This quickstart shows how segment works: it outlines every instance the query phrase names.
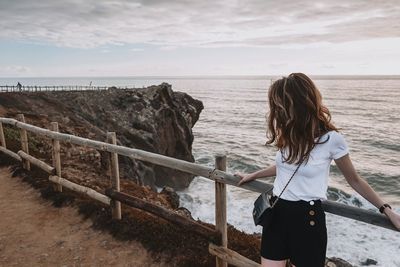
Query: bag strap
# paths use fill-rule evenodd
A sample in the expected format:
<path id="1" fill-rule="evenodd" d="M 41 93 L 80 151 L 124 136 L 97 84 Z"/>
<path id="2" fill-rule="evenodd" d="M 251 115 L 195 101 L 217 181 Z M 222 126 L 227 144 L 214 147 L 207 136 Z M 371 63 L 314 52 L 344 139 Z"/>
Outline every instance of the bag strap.
<path id="1" fill-rule="evenodd" d="M 292 175 L 288 182 L 287 182 L 285 186 L 279 195 L 272 204 L 271 206 L 272 208 L 276 205 L 277 201 L 278 201 L 285 190 L 289 184 L 296 173 L 303 162 L 303 158 L 299 163 Z"/>
<path id="2" fill-rule="evenodd" d="M 306 154 L 308 155 L 303 156 L 303 157 L 300 161 L 298 165 L 292 175 L 288 182 L 287 182 L 285 186 L 279 195 L 272 204 L 271 207 L 273 208 L 287 187 L 298 170 L 306 157 L 310 154 L 312 149 Z M 322 136 L 320 136 L 315 144 L 318 144 L 321 137 Z"/>

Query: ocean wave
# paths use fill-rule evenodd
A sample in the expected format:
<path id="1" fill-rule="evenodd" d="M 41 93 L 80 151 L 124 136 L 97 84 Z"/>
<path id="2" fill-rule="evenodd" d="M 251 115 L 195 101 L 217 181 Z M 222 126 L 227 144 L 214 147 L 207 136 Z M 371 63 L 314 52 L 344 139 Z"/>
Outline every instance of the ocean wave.
<path id="1" fill-rule="evenodd" d="M 392 174 L 394 175 L 384 173 L 376 172 L 364 171 L 362 170 L 357 173 L 364 179 L 365 179 L 372 188 L 379 193 L 384 194 L 395 199 L 396 202 L 399 202 L 400 190 L 400 174 Z M 342 174 L 339 169 L 336 165 L 331 165 L 330 171 L 332 176 L 340 177 Z"/>
<path id="2" fill-rule="evenodd" d="M 329 187 L 327 193 L 327 198 L 330 200 L 342 203 L 348 205 L 358 207 L 360 208 L 364 206 L 362 199 L 346 192 L 340 189 L 333 187 Z"/>
<path id="3" fill-rule="evenodd" d="M 392 143 L 381 141 L 370 141 L 369 144 L 370 145 L 374 147 L 381 148 L 397 152 L 400 152 L 400 144 Z"/>

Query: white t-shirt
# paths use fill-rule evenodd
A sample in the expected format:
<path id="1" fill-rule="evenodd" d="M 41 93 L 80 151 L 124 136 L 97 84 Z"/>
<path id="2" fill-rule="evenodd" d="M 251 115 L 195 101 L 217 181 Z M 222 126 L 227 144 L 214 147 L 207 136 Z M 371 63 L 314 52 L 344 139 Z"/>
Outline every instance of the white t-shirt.
<path id="1" fill-rule="evenodd" d="M 293 201 L 303 200 L 307 201 L 319 199 L 327 199 L 326 195 L 328 186 L 330 166 L 332 159 L 337 159 L 343 157 L 349 152 L 348 147 L 344 138 L 341 134 L 335 131 L 329 131 L 320 138 L 320 143 L 326 141 L 324 144 L 316 144 L 311 153 L 307 163 L 303 162 L 290 183 L 281 196 L 282 199 Z M 278 196 L 280 194 L 295 170 L 297 166 L 296 164 L 289 164 L 283 161 L 281 152 L 278 150 L 276 157 L 276 177 L 274 183 L 273 193 Z"/>

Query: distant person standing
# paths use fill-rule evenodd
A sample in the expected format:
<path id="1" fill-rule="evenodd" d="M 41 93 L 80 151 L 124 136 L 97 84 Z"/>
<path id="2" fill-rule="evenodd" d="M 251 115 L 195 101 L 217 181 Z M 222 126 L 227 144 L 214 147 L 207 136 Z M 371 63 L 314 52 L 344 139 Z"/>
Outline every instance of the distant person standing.
<path id="1" fill-rule="evenodd" d="M 17 88 L 20 93 L 22 90 L 22 86 L 20 82 L 17 83 Z"/>

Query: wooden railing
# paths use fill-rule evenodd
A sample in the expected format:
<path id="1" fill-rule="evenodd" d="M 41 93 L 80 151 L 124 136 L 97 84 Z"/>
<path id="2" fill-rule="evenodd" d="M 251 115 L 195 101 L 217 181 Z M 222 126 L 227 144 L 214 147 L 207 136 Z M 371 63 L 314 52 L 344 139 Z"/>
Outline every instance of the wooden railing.
<path id="1" fill-rule="evenodd" d="M 116 145 L 116 137 L 114 132 L 107 133 L 107 143 L 58 132 L 58 122 L 52 122 L 50 130 L 25 123 L 24 116 L 20 113 L 18 120 L 0 117 L 0 151 L 21 162 L 28 171 L 31 163 L 49 174 L 49 180 L 54 184 L 55 190 L 62 192 L 62 187 L 81 193 L 111 207 L 113 219 L 121 219 L 121 202 L 129 206 L 141 209 L 179 225 L 190 227 L 194 233 L 210 239 L 209 252 L 217 257 L 216 266 L 227 266 L 228 263 L 237 266 L 260 266 L 260 265 L 227 248 L 228 238 L 227 234 L 226 203 L 226 184 L 237 186 L 239 178 L 226 172 L 226 156 L 215 156 L 215 169 L 205 166 L 137 149 Z M 120 192 L 118 155 L 126 156 L 135 159 L 178 170 L 210 179 L 215 182 L 216 216 L 215 230 L 179 215 L 171 211 L 133 196 Z M 82 186 L 61 177 L 60 142 L 64 142 L 89 147 L 110 153 L 111 161 L 111 187 L 103 194 L 87 187 Z M 375 212 L 327 200 L 321 203 L 325 211 L 334 214 L 393 230 L 398 231 L 385 216 Z M 51 139 L 53 148 L 52 156 L 53 162 L 52 166 L 29 155 L 27 132 L 31 132 Z M 12 125 L 20 129 L 21 137 L 21 150 L 16 153 L 7 148 L 2 124 Z M 258 181 L 251 181 L 239 187 L 256 192 L 262 192 L 271 189 L 272 185 Z"/>
<path id="2" fill-rule="evenodd" d="M 93 86 L 71 85 L 49 86 L 36 86 L 38 85 L 32 86 L 25 86 L 7 85 L 3 85 L 1 86 L 0 87 L 0 92 L 36 92 L 57 91 L 85 91 L 102 90 L 106 90 L 111 87 L 109 86 Z M 134 86 L 130 87 L 119 87 L 121 86 L 117 87 L 120 89 L 124 89 L 135 88 Z"/>

